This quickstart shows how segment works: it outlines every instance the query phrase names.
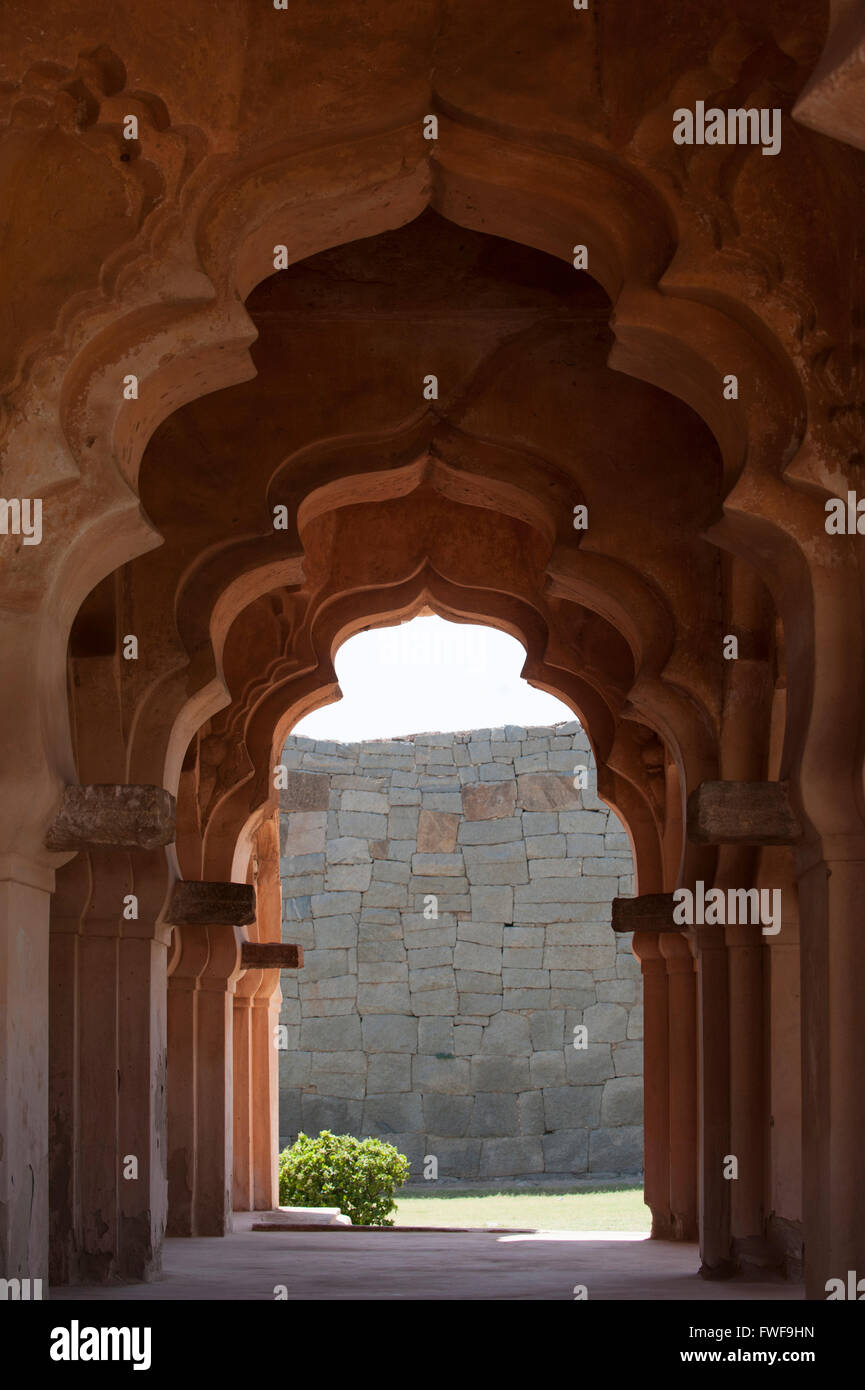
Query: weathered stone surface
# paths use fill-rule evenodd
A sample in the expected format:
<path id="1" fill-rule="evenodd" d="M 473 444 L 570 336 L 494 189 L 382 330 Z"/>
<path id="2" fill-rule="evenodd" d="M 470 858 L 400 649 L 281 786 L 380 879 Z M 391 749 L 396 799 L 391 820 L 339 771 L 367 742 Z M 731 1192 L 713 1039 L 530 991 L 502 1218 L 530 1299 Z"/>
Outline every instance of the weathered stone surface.
<path id="1" fill-rule="evenodd" d="M 557 1050 L 537 1051 L 530 1056 L 530 1074 L 532 1085 L 537 1088 L 552 1087 L 564 1085 L 567 1080 L 564 1053 L 562 1048 Z"/>
<path id="2" fill-rule="evenodd" d="M 529 1019 L 522 1014 L 501 1012 L 494 1016 L 489 1025 L 485 1030 L 481 1050 L 482 1054 L 505 1056 L 528 1056 L 532 1050 Z"/>
<path id="3" fill-rule="evenodd" d="M 612 1045 L 612 1060 L 616 1076 L 642 1076 L 643 1066 L 643 1048 L 641 1042 L 626 1042 Z"/>
<path id="4" fill-rule="evenodd" d="M 473 1096 L 429 1093 L 423 1099 L 424 1122 L 426 1130 L 431 1134 L 453 1137 L 462 1137 L 466 1135 L 472 1116 L 475 1103 Z"/>
<path id="5" fill-rule="evenodd" d="M 297 833 L 304 816 L 318 840 L 295 839 L 283 862 L 286 933 L 308 948 L 304 974 L 284 972 L 283 1022 L 291 1018 L 290 1046 L 315 1049 L 293 1054 L 307 1062 L 288 1075 L 289 1057 L 281 1057 L 283 1134 L 321 1115 L 356 1117 L 358 1132 L 381 1132 L 415 1158 L 419 1177 L 425 1154 L 437 1155 L 442 1177 L 459 1158 L 462 1177 L 480 1173 L 483 1143 L 531 1141 L 532 1148 L 489 1149 L 487 1176 L 506 1177 L 541 1168 L 519 1166 L 521 1152 L 530 1164 L 559 1162 L 549 1119 L 554 1110 L 581 1151 L 557 1172 L 586 1171 L 589 1127 L 617 1128 L 599 1113 L 605 1084 L 612 1080 L 639 1081 L 640 1042 L 590 1040 L 588 1050 L 572 1049 L 572 1027 L 597 1003 L 624 1010 L 627 1038 L 640 1029 L 637 961 L 618 952 L 608 917 L 630 862 L 617 841 L 606 847 L 604 831 L 618 835 L 607 810 L 524 810 L 515 806 L 514 761 L 554 753 L 572 763 L 571 743 L 548 732 L 548 747 L 529 749 L 486 731 L 497 764 L 463 763 L 450 771 L 430 757 L 456 750 L 468 760 L 470 742 L 446 735 L 403 741 L 373 755 L 412 759 L 402 770 L 376 766 L 374 779 L 355 773 L 362 744 L 342 758 L 337 743 L 303 750 L 303 755 L 340 763 L 340 773 L 329 767 L 330 811 L 293 813 Z M 379 817 L 386 825 L 354 822 L 349 835 L 343 816 Z M 301 1089 L 315 1085 L 318 1099 L 333 1106 L 311 1107 Z M 474 792 L 479 819 L 468 820 L 462 809 Z M 581 874 L 581 863 L 588 858 L 592 870 L 610 865 L 610 873 Z M 434 895 L 439 918 L 423 917 Z M 584 1115 L 570 1096 L 583 1094 Z M 316 1023 L 333 1030 L 309 1033 Z"/>
<path id="6" fill-rule="evenodd" d="M 284 877 L 283 882 L 283 887 L 287 896 L 295 899 L 299 897 L 310 897 L 315 894 L 323 892 L 325 879 L 323 873 L 319 874 L 310 874 Z"/>
<path id="7" fill-rule="evenodd" d="M 545 835 L 526 836 L 526 854 L 531 859 L 539 859 L 543 861 L 564 858 L 567 853 L 567 837 L 563 834 L 545 834 Z"/>
<path id="8" fill-rule="evenodd" d="M 547 878 L 566 879 L 580 879 L 583 875 L 582 865 L 586 861 L 572 858 L 565 858 L 563 853 L 561 857 L 548 858 L 529 858 L 529 874 L 531 880 Z M 616 879 L 616 890 L 618 886 L 618 879 Z"/>
<path id="9" fill-rule="evenodd" d="M 512 886 L 483 886 L 473 885 L 470 890 L 472 918 L 476 921 L 483 921 L 507 923 L 513 920 L 513 910 L 514 894 Z"/>
<path id="10" fill-rule="evenodd" d="M 618 1126 L 613 1128 L 597 1128 L 591 1132 L 589 1142 L 589 1171 L 595 1173 L 623 1174 L 628 1173 L 638 1174 L 642 1171 L 643 1159 L 643 1135 L 641 1126 Z"/>
<path id="11" fill-rule="evenodd" d="M 335 1133 L 343 1133 L 355 1131 L 360 1127 L 363 1113 L 363 1102 L 359 1099 L 346 1099 L 305 1094 L 302 1097 L 302 1113 L 301 1122 L 305 1133 L 319 1134 L 323 1129 L 328 1129 Z"/>
<path id="12" fill-rule="evenodd" d="M 418 1021 L 403 1014 L 366 1015 L 362 1022 L 362 1046 L 367 1053 L 392 1052 L 402 1052 L 415 1053 L 418 1048 Z M 360 1038 L 360 1020 L 358 1020 L 358 1035 Z"/>
<path id="13" fill-rule="evenodd" d="M 442 1137 L 430 1134 L 428 1138 L 428 1151 L 438 1159 L 438 1177 L 461 1177 L 472 1178 L 479 1176 L 480 1154 L 482 1141 L 478 1139 L 465 1139 Z"/>
<path id="14" fill-rule="evenodd" d="M 596 812 L 581 810 L 575 811 L 562 811 L 559 816 L 559 829 L 567 833 L 571 832 L 604 835 L 607 822 L 607 815 L 604 811 Z"/>
<path id="15" fill-rule="evenodd" d="M 371 858 L 370 845 L 368 840 L 356 837 L 342 837 L 328 840 L 326 847 L 326 858 L 329 864 L 368 864 Z"/>
<path id="16" fill-rule="evenodd" d="M 614 878 L 545 877 L 534 879 L 530 882 L 521 884 L 515 892 L 515 908 L 540 903 L 562 904 L 568 909 L 577 904 L 584 903 L 610 903 L 618 889 L 618 880 Z M 556 920 L 569 920 L 564 911 Z"/>
<path id="17" fill-rule="evenodd" d="M 311 900 L 311 908 L 314 917 L 319 918 L 341 916 L 360 912 L 361 906 L 361 894 L 357 892 L 332 891 L 313 894 Z"/>
<path id="18" fill-rule="evenodd" d="M 544 1163 L 541 1139 L 533 1137 L 521 1137 L 519 1138 L 498 1138 L 486 1139 L 482 1141 L 479 1175 L 483 1177 L 506 1176 L 514 1174 L 524 1174 L 544 1171 Z"/>
<path id="19" fill-rule="evenodd" d="M 455 984 L 454 971 L 451 965 L 445 966 L 430 966 L 422 968 L 411 968 L 409 972 L 409 980 L 412 991 L 436 990 L 440 989 L 453 988 Z"/>
<path id="20" fill-rule="evenodd" d="M 563 1010 L 537 1010 L 532 1013 L 530 1019 L 531 1043 L 534 1051 L 554 1050 L 561 1049 L 564 1045 L 564 1020 L 565 1016 Z"/>
<path id="21" fill-rule="evenodd" d="M 81 786 L 67 786 L 64 790 L 61 806 L 46 835 L 45 846 L 54 851 L 95 849 L 112 847 L 151 850 L 174 841 L 176 825 L 176 804 L 173 796 L 164 788 L 152 785 L 92 784 Z"/>
<path id="22" fill-rule="evenodd" d="M 349 790 L 342 793 L 340 798 L 339 809 L 344 812 L 372 812 L 387 815 L 390 809 L 388 798 L 383 793 L 361 790 Z"/>
<path id="23" fill-rule="evenodd" d="M 469 845 L 515 843 L 521 842 L 523 838 L 522 824 L 519 816 L 470 821 L 464 819 L 459 826 L 459 841 L 461 845 Z M 564 849 L 564 836 L 562 842 Z"/>
<path id="24" fill-rule="evenodd" d="M 705 781 L 689 795 L 687 810 L 687 830 L 689 839 L 700 844 L 777 845 L 791 844 L 801 837 L 802 829 L 791 802 L 789 784 L 784 782 Z"/>
<path id="25" fill-rule="evenodd" d="M 384 859 L 376 862 L 372 867 L 372 878 L 378 881 L 405 884 L 409 882 L 411 872 L 409 863 L 390 859 Z"/>
<path id="26" fill-rule="evenodd" d="M 398 960 L 380 961 L 362 961 L 358 963 L 356 984 L 375 984 L 391 982 L 405 982 L 408 978 L 408 967 L 405 961 Z"/>
<path id="27" fill-rule="evenodd" d="M 250 925 L 255 919 L 255 888 L 251 885 L 222 882 L 182 880 L 175 883 L 165 921 L 177 926 L 210 925 L 241 926 Z"/>
<path id="28" fill-rule="evenodd" d="M 513 780 L 496 784 L 464 785 L 461 792 L 463 817 L 468 821 L 472 821 L 511 816 L 514 810 L 516 790 Z"/>
<path id="29" fill-rule="evenodd" d="M 517 802 L 523 810 L 533 812 L 575 809 L 580 807 L 580 792 L 573 787 L 573 777 L 560 776 L 553 773 L 527 773 L 519 776 L 517 780 Z"/>
<path id="30" fill-rule="evenodd" d="M 404 1094 L 368 1095 L 363 1108 L 362 1126 L 366 1133 L 377 1135 L 421 1130 L 423 1126 L 423 1109 L 421 1096 L 413 1093 Z"/>
<path id="31" fill-rule="evenodd" d="M 414 1057 L 412 1067 L 412 1077 L 414 1088 L 422 1092 L 435 1092 L 451 1094 L 468 1094 L 471 1089 L 470 1083 L 471 1075 L 469 1062 L 465 1059 L 418 1055 Z"/>
<path id="32" fill-rule="evenodd" d="M 562 1129 L 596 1128 L 599 1123 L 602 1086 L 590 1087 L 564 1086 L 545 1088 L 543 1092 L 546 1128 L 551 1131 Z"/>
<path id="33" fill-rule="evenodd" d="M 530 1084 L 528 1059 L 485 1057 L 473 1058 L 471 1065 L 471 1076 L 472 1090 L 476 1093 L 484 1091 L 496 1091 L 514 1093 L 528 1089 Z"/>
<path id="34" fill-rule="evenodd" d="M 327 811 L 300 811 L 280 816 L 280 848 L 281 854 L 295 857 L 323 853 L 325 848 L 327 827 Z"/>
<path id="35" fill-rule="evenodd" d="M 450 854 L 454 850 L 461 817 L 457 814 L 422 809 L 418 818 L 417 833 L 417 850 L 419 854 Z"/>
<path id="36" fill-rule="evenodd" d="M 365 984 L 357 983 L 357 1007 L 361 1015 L 374 1013 L 391 1014 L 395 1012 L 409 1012 L 410 1006 L 409 986 L 406 981 Z"/>
<path id="37" fill-rule="evenodd" d="M 279 789 L 279 805 L 282 812 L 319 812 L 328 810 L 330 790 L 330 780 L 329 776 L 300 771 L 288 770 L 285 775 L 286 786 Z"/>
<path id="38" fill-rule="evenodd" d="M 358 891 L 362 893 L 369 888 L 372 875 L 372 864 L 339 864 L 329 866 L 324 879 L 323 888 L 325 892 L 338 891 Z"/>
<path id="39" fill-rule="evenodd" d="M 423 1054 L 454 1053 L 454 1026 L 452 1018 L 427 1017 L 419 1019 L 418 1030 L 418 1052 Z"/>
<path id="40" fill-rule="evenodd" d="M 543 1135 L 545 1128 L 544 1108 L 542 1091 L 537 1089 L 519 1093 L 517 1098 L 518 1102 L 520 1131 L 522 1135 L 538 1136 Z"/>
<path id="41" fill-rule="evenodd" d="M 459 939 L 454 950 L 454 967 L 458 970 L 490 973 L 496 975 L 501 975 L 502 969 L 502 949 L 481 945 Z"/>
<path id="42" fill-rule="evenodd" d="M 520 1132 L 520 1121 L 517 1095 L 488 1092 L 476 1095 L 468 1133 L 472 1136 L 517 1136 Z"/>
<path id="43" fill-rule="evenodd" d="M 597 1003 L 585 1009 L 582 1020 L 587 1029 L 590 1042 L 604 1042 L 623 1041 L 626 1035 L 628 1019 L 628 1011 L 624 1006 L 614 1003 Z"/>
<path id="44" fill-rule="evenodd" d="M 596 1085 L 613 1077 L 614 1071 L 610 1044 L 590 1042 L 586 1048 L 575 1048 L 571 1045 L 567 1046 L 564 1054 L 567 1083 L 577 1086 Z"/>
<path id="45" fill-rule="evenodd" d="M 453 951 L 449 945 L 442 945 L 437 947 L 419 948 L 412 948 L 408 950 L 407 955 L 408 964 L 413 971 L 439 967 L 452 967 Z"/>
<path id="46" fill-rule="evenodd" d="M 547 1173 L 569 1174 L 586 1172 L 588 1167 L 588 1145 L 589 1131 L 585 1129 L 561 1130 L 552 1134 L 545 1134 L 542 1139 L 545 1169 Z"/>
<path id="47" fill-rule="evenodd" d="M 453 1052 L 459 1056 L 471 1056 L 480 1050 L 484 1029 L 481 1025 L 471 1025 L 455 1024 L 453 1031 Z"/>
<path id="48" fill-rule="evenodd" d="M 369 840 L 379 840 L 388 836 L 388 817 L 382 814 L 372 812 L 360 811 L 356 812 L 340 810 L 337 814 L 338 827 L 340 837 L 351 838 L 363 838 Z"/>
<path id="49" fill-rule="evenodd" d="M 358 944 L 358 925 L 351 916 L 338 914 L 330 917 L 316 919 L 314 923 L 314 937 L 316 947 L 323 949 L 337 947 L 350 948 Z M 292 923 L 292 932 L 296 935 L 296 926 Z"/>
<path id="50" fill-rule="evenodd" d="M 459 792 L 455 791 L 438 791 L 422 790 L 421 807 L 431 811 L 452 814 L 459 814 L 461 809 L 461 802 Z"/>
<path id="51" fill-rule="evenodd" d="M 642 1117 L 642 1099 L 643 1095 L 642 1078 L 635 1075 L 610 1079 L 605 1083 L 601 1107 L 601 1123 L 605 1128 L 620 1125 L 638 1125 Z"/>
<path id="52" fill-rule="evenodd" d="M 411 866 L 412 874 L 416 875 L 434 877 L 462 877 L 464 873 L 464 864 L 462 854 L 458 853 L 450 854 L 425 854 L 417 853 L 412 856 Z"/>
<path id="53" fill-rule="evenodd" d="M 411 992 L 411 1012 L 419 1018 L 429 1015 L 434 1016 L 453 1017 L 458 1009 L 458 996 L 456 987 L 452 986 L 441 988 L 427 988 Z"/>
<path id="54" fill-rule="evenodd" d="M 304 1019 L 301 1026 L 300 1045 L 302 1049 L 325 1051 L 356 1050 L 362 1046 L 361 1021 L 357 1015 L 314 1018 Z"/>

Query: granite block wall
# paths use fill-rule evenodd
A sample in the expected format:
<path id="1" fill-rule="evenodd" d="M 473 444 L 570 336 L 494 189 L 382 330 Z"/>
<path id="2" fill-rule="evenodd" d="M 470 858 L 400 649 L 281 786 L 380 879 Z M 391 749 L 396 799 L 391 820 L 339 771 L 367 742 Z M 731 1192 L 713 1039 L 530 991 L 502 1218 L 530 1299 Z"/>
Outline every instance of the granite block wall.
<path id="1" fill-rule="evenodd" d="M 410 1157 L 413 1181 L 436 1169 L 439 1178 L 504 1178 L 530 1175 L 635 1174 L 642 1168 L 642 1013 L 639 966 L 625 937 L 616 938 L 610 924 L 612 898 L 633 892 L 632 860 L 624 827 L 595 794 L 595 771 L 583 729 L 572 722 L 544 728 L 506 727 L 347 745 L 292 737 L 285 747 L 281 822 L 283 937 L 305 947 L 305 968 L 281 973 L 286 1047 L 280 1054 L 280 1144 L 321 1129 L 386 1137 Z M 588 787 L 574 789 L 574 769 L 588 767 Z"/>

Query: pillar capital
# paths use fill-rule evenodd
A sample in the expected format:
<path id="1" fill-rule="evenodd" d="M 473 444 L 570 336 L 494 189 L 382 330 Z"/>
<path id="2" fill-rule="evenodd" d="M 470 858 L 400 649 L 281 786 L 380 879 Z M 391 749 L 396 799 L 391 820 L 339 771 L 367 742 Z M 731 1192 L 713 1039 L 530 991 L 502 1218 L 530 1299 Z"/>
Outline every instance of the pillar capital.
<path id="1" fill-rule="evenodd" d="M 0 855 L 0 882 L 14 882 L 50 893 L 55 890 L 55 870 L 47 864 L 13 853 Z"/>
<path id="2" fill-rule="evenodd" d="M 664 960 L 668 974 L 692 974 L 694 970 L 695 959 L 689 938 L 684 933 L 664 932 L 658 935 L 658 945 L 660 953 Z"/>

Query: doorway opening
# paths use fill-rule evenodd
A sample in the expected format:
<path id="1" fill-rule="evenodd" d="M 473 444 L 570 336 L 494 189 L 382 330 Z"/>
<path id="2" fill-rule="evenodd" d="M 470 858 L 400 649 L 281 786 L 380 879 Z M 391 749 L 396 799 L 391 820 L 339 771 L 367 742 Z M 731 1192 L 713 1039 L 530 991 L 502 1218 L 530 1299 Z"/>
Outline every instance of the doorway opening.
<path id="1" fill-rule="evenodd" d="M 410 1160 L 411 1174 L 397 1207 L 397 1225 L 501 1225 L 649 1231 L 649 1214 L 642 1200 L 642 1005 L 640 967 L 627 938 L 611 930 L 612 900 L 633 893 L 633 862 L 626 828 L 599 796 L 589 737 L 567 704 L 520 679 L 527 652 L 513 636 L 489 627 L 448 622 L 428 611 L 403 624 L 359 633 L 344 644 L 334 660 L 343 698 L 301 719 L 281 755 L 292 781 L 279 795 L 283 938 L 304 947 L 304 970 L 282 974 L 279 1149 L 323 1130 L 390 1142 Z"/>

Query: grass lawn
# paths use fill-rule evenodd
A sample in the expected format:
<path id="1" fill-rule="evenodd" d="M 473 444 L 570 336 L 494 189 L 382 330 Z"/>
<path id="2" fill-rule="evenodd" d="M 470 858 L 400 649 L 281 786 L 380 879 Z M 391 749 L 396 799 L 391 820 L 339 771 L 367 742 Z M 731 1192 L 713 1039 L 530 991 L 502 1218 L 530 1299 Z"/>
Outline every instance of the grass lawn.
<path id="1" fill-rule="evenodd" d="M 642 1188 L 624 1184 L 600 1183 L 589 1189 L 585 1187 L 568 1191 L 530 1190 L 504 1187 L 469 1191 L 440 1192 L 428 1195 L 414 1191 L 398 1198 L 395 1225 L 484 1227 L 489 1225 L 555 1230 L 620 1230 L 649 1232 L 651 1219 L 643 1198 Z"/>

